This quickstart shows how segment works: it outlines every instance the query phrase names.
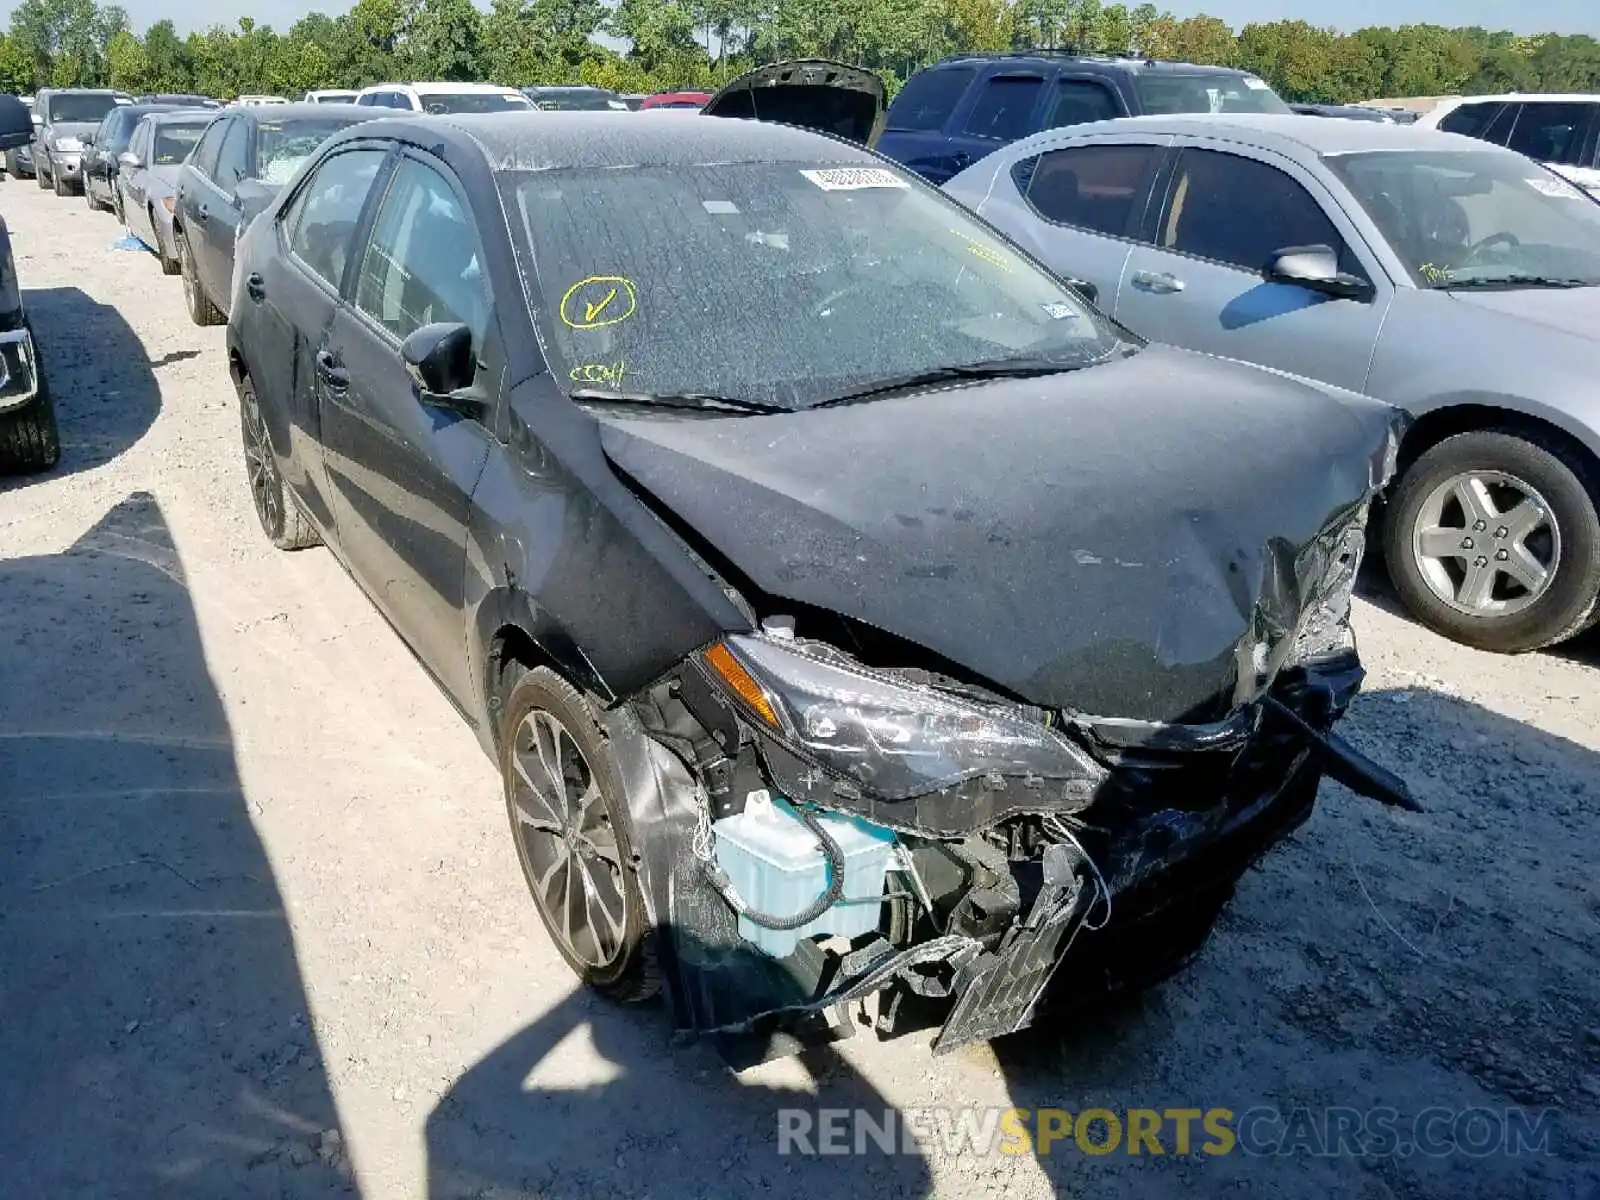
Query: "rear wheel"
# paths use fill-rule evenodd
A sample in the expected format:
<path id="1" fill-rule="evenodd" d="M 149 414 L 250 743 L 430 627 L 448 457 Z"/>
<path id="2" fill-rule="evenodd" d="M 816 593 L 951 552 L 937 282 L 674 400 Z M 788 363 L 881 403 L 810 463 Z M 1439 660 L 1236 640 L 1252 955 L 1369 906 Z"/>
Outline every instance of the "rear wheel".
<path id="1" fill-rule="evenodd" d="M 252 381 L 246 376 L 240 387 L 241 426 L 248 480 L 253 504 L 263 531 L 275 547 L 285 550 L 303 549 L 321 544 L 321 537 L 285 487 L 273 453 Z"/>
<path id="2" fill-rule="evenodd" d="M 58 426 L 49 391 L 42 373 L 38 377 L 38 394 L 23 410 L 0 415 L 0 473 L 31 473 L 47 470 L 59 462 L 60 452 Z"/>
<path id="3" fill-rule="evenodd" d="M 112 207 L 118 222 L 125 227 L 127 223 L 122 194 L 119 186 L 114 183 L 111 189 L 112 201 Z"/>
<path id="4" fill-rule="evenodd" d="M 541 668 L 524 673 L 510 688 L 502 709 L 501 768 L 507 805 L 520 863 L 542 921 L 563 957 L 585 983 L 610 999 L 640 1003 L 658 994 L 660 983 L 652 932 L 647 924 L 620 783 L 606 740 L 584 696 L 549 669 Z"/>
<path id="5" fill-rule="evenodd" d="M 1394 584 L 1411 611 L 1425 624 L 1447 637 L 1481 649 L 1510 653 L 1533 650 L 1565 640 L 1592 624 L 1600 594 L 1600 523 L 1588 467 L 1558 439 L 1537 431 L 1485 430 L 1456 435 L 1427 450 L 1406 472 L 1389 503 L 1384 532 L 1384 553 Z"/>
<path id="6" fill-rule="evenodd" d="M 192 254 L 185 235 L 178 233 L 176 237 L 184 297 L 189 314 L 196 325 L 205 326 L 220 324 L 222 320 L 221 313 L 206 295 L 198 278 Z"/>

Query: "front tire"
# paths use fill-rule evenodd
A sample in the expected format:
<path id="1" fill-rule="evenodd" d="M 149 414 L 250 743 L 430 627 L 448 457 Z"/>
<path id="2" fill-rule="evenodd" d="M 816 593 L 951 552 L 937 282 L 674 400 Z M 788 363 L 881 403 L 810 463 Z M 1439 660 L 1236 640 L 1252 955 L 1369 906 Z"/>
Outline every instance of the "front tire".
<path id="1" fill-rule="evenodd" d="M 33 401 L 20 411 L 0 415 L 0 473 L 34 473 L 47 470 L 56 465 L 60 457 L 59 431 L 52 399 L 42 372 L 38 375 L 38 392 Z"/>
<path id="2" fill-rule="evenodd" d="M 48 165 L 48 157 L 42 157 L 35 160 L 35 179 L 37 187 L 42 190 L 48 190 L 51 186 L 50 181 L 47 177 L 45 169 Z"/>
<path id="3" fill-rule="evenodd" d="M 1484 430 L 1455 435 L 1430 448 L 1406 471 L 1390 501 L 1384 531 L 1384 553 L 1394 585 L 1411 612 L 1427 626 L 1449 638 L 1480 649 L 1506 653 L 1526 652 L 1561 642 L 1592 624 L 1600 597 L 1600 526 L 1591 469 L 1560 441 L 1538 431 Z"/>
<path id="4" fill-rule="evenodd" d="M 501 713 L 500 764 L 508 812 L 522 870 L 540 916 L 559 952 L 584 983 L 608 998 L 632 1004 L 649 1000 L 660 991 L 660 975 L 638 880 L 622 787 L 604 734 L 584 696 L 548 668 L 541 668 L 524 673 L 509 689 Z"/>
<path id="5" fill-rule="evenodd" d="M 58 171 L 52 170 L 52 177 L 51 182 L 55 195 L 59 198 L 67 197 L 70 193 L 69 188 L 67 184 Z"/>
<path id="6" fill-rule="evenodd" d="M 282 550 L 298 550 L 321 544 L 322 539 L 285 486 L 271 447 L 252 381 L 246 376 L 240 386 L 241 429 L 248 480 L 254 508 L 264 533 L 275 547 Z"/>
<path id="7" fill-rule="evenodd" d="M 176 236 L 183 290 L 187 309 L 194 324 L 204 327 L 222 323 L 221 313 L 207 296 L 198 278 L 192 254 L 185 235 L 180 233 Z"/>

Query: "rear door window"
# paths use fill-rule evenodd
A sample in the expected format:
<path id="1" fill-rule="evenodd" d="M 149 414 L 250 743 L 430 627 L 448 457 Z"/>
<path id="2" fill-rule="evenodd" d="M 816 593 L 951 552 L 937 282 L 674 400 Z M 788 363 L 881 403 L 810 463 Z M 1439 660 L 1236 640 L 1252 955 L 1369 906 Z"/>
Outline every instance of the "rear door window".
<path id="1" fill-rule="evenodd" d="M 1057 83 L 1053 105 L 1044 120 L 1043 128 L 1053 128 L 1110 119 L 1122 115 L 1120 105 L 1107 87 L 1099 82 L 1089 80 L 1062 78 Z"/>
<path id="2" fill-rule="evenodd" d="M 1462 104 L 1439 121 L 1438 128 L 1442 131 L 1480 139 L 1484 138 L 1489 127 L 1506 106 L 1500 102 Z"/>
<path id="3" fill-rule="evenodd" d="M 937 131 L 942 129 L 965 93 L 975 74 L 972 68 L 941 68 L 925 70 L 911 77 L 889 107 L 886 119 L 886 128 L 905 131 Z"/>
<path id="4" fill-rule="evenodd" d="M 1520 111 L 1505 143 L 1508 148 L 1541 162 L 1572 166 L 1587 165 L 1590 158 L 1591 129 L 1600 105 L 1590 102 L 1526 102 L 1520 106 Z"/>
<path id="5" fill-rule="evenodd" d="M 1328 214 L 1299 182 L 1269 163 L 1224 152 L 1185 148 L 1181 153 L 1158 232 L 1157 246 L 1258 273 L 1278 250 L 1294 246 L 1327 245 L 1338 254 L 1342 269 L 1360 272 Z"/>
<path id="6" fill-rule="evenodd" d="M 971 136 L 1007 141 L 1015 140 L 1033 132 L 1032 116 L 1045 80 L 1039 75 L 996 75 L 987 80 L 965 123 L 964 133 Z"/>
<path id="7" fill-rule="evenodd" d="M 1048 152 L 1026 162 L 1030 168 L 1016 178 L 1029 206 L 1047 221 L 1113 236 L 1134 236 L 1145 210 L 1151 186 L 1165 151 L 1162 146 L 1134 144 L 1109 144 L 1072 147 Z"/>

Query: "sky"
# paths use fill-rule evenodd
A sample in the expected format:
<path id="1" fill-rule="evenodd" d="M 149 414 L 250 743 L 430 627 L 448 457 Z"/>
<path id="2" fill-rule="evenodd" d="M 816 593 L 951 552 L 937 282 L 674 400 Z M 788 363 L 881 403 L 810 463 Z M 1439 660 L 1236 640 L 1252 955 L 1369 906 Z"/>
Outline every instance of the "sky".
<path id="1" fill-rule="evenodd" d="M 1332 25 L 1347 31 L 1370 25 L 1421 23 L 1508 29 L 1521 33 L 1586 33 L 1600 38 L 1600 0 L 1519 0 L 1514 4 L 1501 0 L 1342 0 L 1335 6 L 1323 0 L 1204 0 L 1191 3 L 1158 1 L 1158 7 L 1168 8 L 1181 18 L 1202 11 L 1226 20 L 1236 28 L 1248 22 L 1301 18 L 1317 25 Z M 219 0 L 119 0 L 137 31 L 161 19 L 172 19 L 180 34 L 219 23 L 230 25 L 246 14 L 282 32 L 307 12 L 319 10 L 334 14 L 351 6 L 342 0 Z"/>

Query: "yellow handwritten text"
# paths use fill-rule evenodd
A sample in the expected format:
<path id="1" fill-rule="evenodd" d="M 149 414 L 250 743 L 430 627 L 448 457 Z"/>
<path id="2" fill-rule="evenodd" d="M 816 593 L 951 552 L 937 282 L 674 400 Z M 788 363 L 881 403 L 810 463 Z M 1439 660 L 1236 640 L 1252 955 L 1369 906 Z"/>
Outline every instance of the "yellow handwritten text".
<path id="1" fill-rule="evenodd" d="M 559 310 L 560 318 L 568 327 L 579 330 L 599 328 L 620 323 L 633 315 L 637 307 L 637 296 L 634 283 L 625 277 L 596 275 L 584 278 L 571 286 L 563 296 Z"/>
<path id="2" fill-rule="evenodd" d="M 626 374 L 625 360 L 619 359 L 613 363 L 593 363 L 574 366 L 570 373 L 571 380 L 576 383 L 609 384 L 613 386 L 620 386 Z"/>

